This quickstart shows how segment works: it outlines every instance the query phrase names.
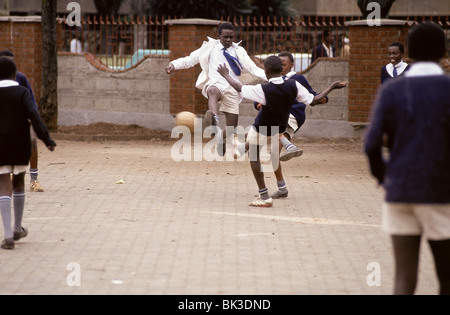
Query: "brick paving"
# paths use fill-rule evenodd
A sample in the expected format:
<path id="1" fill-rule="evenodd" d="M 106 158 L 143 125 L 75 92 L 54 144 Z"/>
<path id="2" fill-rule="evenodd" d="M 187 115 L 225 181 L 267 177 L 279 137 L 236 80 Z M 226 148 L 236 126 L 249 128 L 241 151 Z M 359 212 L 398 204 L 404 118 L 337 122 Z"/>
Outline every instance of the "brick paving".
<path id="1" fill-rule="evenodd" d="M 252 208 L 247 205 L 254 197 L 257 190 L 248 162 L 174 162 L 170 154 L 173 141 L 96 141 L 90 142 L 59 140 L 57 150 L 51 154 L 40 144 L 40 180 L 45 189 L 44 193 L 27 193 L 24 224 L 29 230 L 29 236 L 17 243 L 14 251 L 0 250 L 0 294 L 102 294 L 223 295 L 233 294 L 256 295 L 315 294 L 386 295 L 392 292 L 393 264 L 389 239 L 380 229 L 380 209 L 383 193 L 368 173 L 366 161 L 359 144 L 309 142 L 302 144 L 304 156 L 283 164 L 289 195 L 288 199 L 274 201 L 274 208 Z M 429 248 L 424 242 L 417 294 L 435 294 L 438 290 Z M 373 271 L 371 262 L 379 267 L 379 285 L 369 286 L 368 279 Z M 273 192 L 276 187 L 274 174 L 266 173 L 268 188 Z"/>

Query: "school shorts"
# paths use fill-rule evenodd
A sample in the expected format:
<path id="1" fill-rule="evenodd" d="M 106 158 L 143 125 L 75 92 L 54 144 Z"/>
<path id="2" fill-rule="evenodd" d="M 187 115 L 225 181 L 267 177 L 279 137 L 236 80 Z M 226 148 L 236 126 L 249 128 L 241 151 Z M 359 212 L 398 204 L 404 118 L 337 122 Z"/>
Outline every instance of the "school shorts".
<path id="1" fill-rule="evenodd" d="M 223 90 L 216 86 L 221 92 L 221 97 L 219 101 L 219 111 L 221 112 L 239 115 L 239 106 L 242 101 L 242 98 L 239 92 L 238 92 L 232 87 L 230 85 L 227 89 Z M 214 84 L 210 84 L 206 89 L 206 94 L 208 89 L 215 85 Z"/>
<path id="2" fill-rule="evenodd" d="M 278 142 L 279 137 L 279 133 L 277 133 L 271 136 L 267 136 L 258 132 L 254 126 L 252 126 L 249 131 L 247 136 L 247 140 L 250 145 L 255 145 L 264 146 L 268 144 L 276 145 L 279 145 L 279 140 Z M 272 141 L 274 139 L 277 141 Z"/>
<path id="3" fill-rule="evenodd" d="M 450 239 L 450 204 L 417 204 L 395 203 L 384 203 L 382 213 L 382 227 L 385 232 L 392 235 L 397 235 L 412 236 L 423 235 L 426 239 L 434 241 L 445 240 Z"/>
<path id="4" fill-rule="evenodd" d="M 2 165 L 4 166 L 0 166 L 0 175 L 9 174 L 18 175 L 27 171 L 28 167 L 29 166 L 22 166 L 6 165 Z"/>
<path id="5" fill-rule="evenodd" d="M 285 136 L 286 134 L 290 137 L 289 138 L 288 140 L 292 140 L 296 131 L 299 129 L 298 123 L 295 117 L 291 114 L 290 113 L 286 131 L 284 132 Z"/>

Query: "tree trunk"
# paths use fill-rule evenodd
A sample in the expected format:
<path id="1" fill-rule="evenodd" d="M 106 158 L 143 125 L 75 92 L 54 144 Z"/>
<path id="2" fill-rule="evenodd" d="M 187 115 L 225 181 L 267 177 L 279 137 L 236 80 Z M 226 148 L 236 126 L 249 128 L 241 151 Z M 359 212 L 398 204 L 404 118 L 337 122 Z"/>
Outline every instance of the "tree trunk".
<path id="1" fill-rule="evenodd" d="M 44 122 L 49 130 L 56 130 L 58 126 L 58 106 L 57 83 L 58 72 L 57 59 L 57 39 L 56 34 L 57 0 L 42 0 L 42 31 L 43 47 L 42 58 L 42 84 L 41 95 L 39 105 L 40 114 Z"/>

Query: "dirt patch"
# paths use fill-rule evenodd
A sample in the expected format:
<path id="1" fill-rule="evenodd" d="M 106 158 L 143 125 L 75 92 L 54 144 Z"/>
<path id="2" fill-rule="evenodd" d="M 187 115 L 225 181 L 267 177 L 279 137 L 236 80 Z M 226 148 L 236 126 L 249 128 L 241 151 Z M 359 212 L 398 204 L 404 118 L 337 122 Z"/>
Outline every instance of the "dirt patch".
<path id="1" fill-rule="evenodd" d="M 175 141 L 178 139 L 172 139 L 170 131 L 155 130 L 143 127 L 135 124 L 125 125 L 100 122 L 88 125 L 64 126 L 59 126 L 57 132 L 53 133 L 54 138 L 66 140 L 94 141 L 109 140 L 140 140 L 163 141 Z M 330 139 L 326 138 L 314 139 L 308 138 L 294 137 L 293 142 L 299 145 L 311 143 L 324 145 L 325 146 L 330 146 L 336 149 L 354 150 L 360 150 L 362 145 L 362 138 L 336 138 Z M 212 139 L 205 139 L 206 142 Z"/>
<path id="2" fill-rule="evenodd" d="M 149 129 L 135 124 L 127 125 L 113 124 L 101 122 L 88 125 L 62 126 L 59 126 L 56 135 L 61 136 L 68 135 L 92 138 L 91 140 L 108 139 L 113 140 L 115 139 L 120 140 L 124 140 L 128 138 L 140 139 L 144 140 L 148 139 L 163 140 L 169 140 L 171 133 L 167 131 Z"/>

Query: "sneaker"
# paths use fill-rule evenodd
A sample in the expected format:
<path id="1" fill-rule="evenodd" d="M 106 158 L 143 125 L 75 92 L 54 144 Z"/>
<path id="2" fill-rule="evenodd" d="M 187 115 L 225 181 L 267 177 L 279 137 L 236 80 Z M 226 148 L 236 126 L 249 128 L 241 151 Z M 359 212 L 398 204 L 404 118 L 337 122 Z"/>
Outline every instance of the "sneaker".
<path id="1" fill-rule="evenodd" d="M 284 153 L 280 156 L 280 161 L 288 161 L 293 158 L 295 157 L 299 157 L 303 154 L 303 150 L 296 147 L 293 147 L 289 149 Z"/>
<path id="2" fill-rule="evenodd" d="M 0 247 L 3 249 L 10 250 L 14 249 L 15 246 L 14 241 L 12 238 L 7 238 L 9 239 L 4 239 L 2 242 Z"/>
<path id="3" fill-rule="evenodd" d="M 256 207 L 272 207 L 273 205 L 273 200 L 274 199 L 270 198 L 266 200 L 261 199 L 261 197 L 258 197 L 258 198 L 249 204 L 249 206 Z"/>
<path id="4" fill-rule="evenodd" d="M 277 199 L 286 198 L 288 197 L 288 191 L 286 190 L 285 192 L 281 192 L 279 189 L 278 191 L 273 194 L 272 194 L 271 198 L 273 199 Z"/>
<path id="5" fill-rule="evenodd" d="M 27 237 L 28 233 L 28 232 L 27 228 L 22 227 L 22 231 L 19 232 L 15 232 L 13 233 L 13 237 L 14 241 L 18 241 L 23 238 Z"/>
<path id="6" fill-rule="evenodd" d="M 44 190 L 42 186 L 41 185 L 38 180 L 35 180 L 31 182 L 30 186 L 30 190 L 36 192 L 44 192 Z"/>

